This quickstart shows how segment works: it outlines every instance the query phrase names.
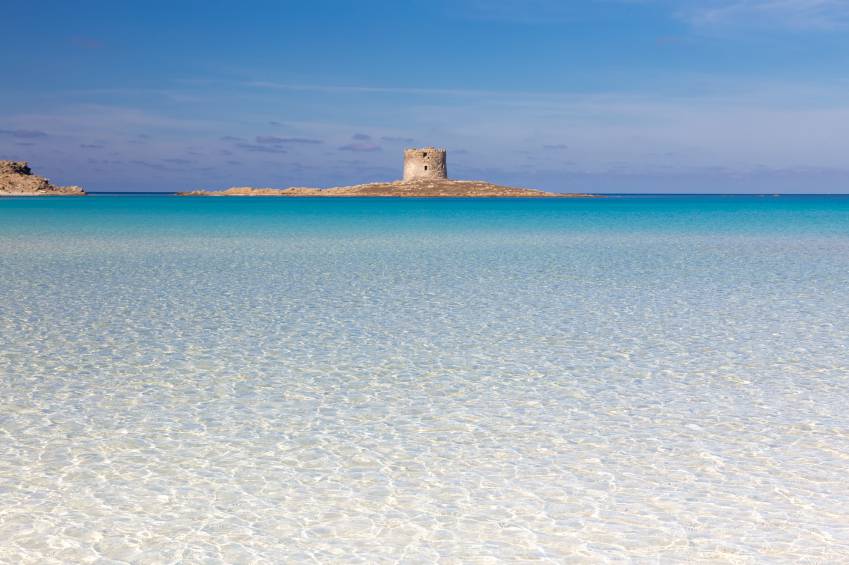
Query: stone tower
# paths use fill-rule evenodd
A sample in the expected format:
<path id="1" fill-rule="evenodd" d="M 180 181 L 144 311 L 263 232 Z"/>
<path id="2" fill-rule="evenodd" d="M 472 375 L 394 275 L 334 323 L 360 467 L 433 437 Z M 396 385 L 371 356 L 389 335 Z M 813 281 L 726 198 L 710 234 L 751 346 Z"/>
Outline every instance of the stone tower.
<path id="1" fill-rule="evenodd" d="M 404 159 L 403 180 L 408 181 L 420 179 L 447 179 L 446 150 L 432 147 L 420 148 L 405 149 L 404 154 Z"/>

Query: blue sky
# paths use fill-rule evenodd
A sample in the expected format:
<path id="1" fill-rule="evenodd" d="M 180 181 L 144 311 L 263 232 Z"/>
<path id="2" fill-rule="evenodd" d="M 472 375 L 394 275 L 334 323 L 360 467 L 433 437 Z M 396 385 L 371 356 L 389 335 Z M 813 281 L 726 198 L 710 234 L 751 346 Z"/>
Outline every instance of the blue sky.
<path id="1" fill-rule="evenodd" d="M 29 160 L 37 171 L 62 184 L 81 184 L 92 190 L 172 190 L 233 186 L 327 186 L 399 178 L 404 146 L 437 145 L 448 148 L 450 175 L 562 191 L 625 192 L 849 192 L 849 0 L 487 0 L 432 0 L 428 2 L 239 2 L 193 1 L 99 2 L 5 2 L 4 48 L 0 52 L 0 158 Z"/>

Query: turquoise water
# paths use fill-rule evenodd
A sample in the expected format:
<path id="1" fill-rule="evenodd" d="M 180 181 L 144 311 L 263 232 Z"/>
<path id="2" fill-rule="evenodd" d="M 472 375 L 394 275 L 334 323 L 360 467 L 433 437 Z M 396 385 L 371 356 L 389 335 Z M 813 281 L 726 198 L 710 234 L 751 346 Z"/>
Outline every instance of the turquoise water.
<path id="1" fill-rule="evenodd" d="M 380 563 L 599 562 L 835 563 L 849 561 L 849 410 L 849 197 L 625 197 L 593 200 L 187 199 L 169 196 L 93 196 L 84 198 L 0 199 L 0 562 L 271 563 L 307 561 Z"/>

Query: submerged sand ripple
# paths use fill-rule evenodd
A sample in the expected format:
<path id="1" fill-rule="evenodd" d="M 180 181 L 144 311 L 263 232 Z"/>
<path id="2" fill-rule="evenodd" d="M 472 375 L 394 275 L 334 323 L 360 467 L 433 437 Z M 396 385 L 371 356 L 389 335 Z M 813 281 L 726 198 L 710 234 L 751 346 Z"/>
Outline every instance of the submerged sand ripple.
<path id="1" fill-rule="evenodd" d="M 337 228 L 295 237 L 182 233 L 82 235 L 71 240 L 44 237 L 0 238 L 0 522 L 0 563 L 166 562 L 269 563 L 305 561 L 383 563 L 408 562 L 845 562 L 849 557 L 849 414 L 847 239 L 840 238 L 645 233 L 638 237 L 534 230 L 367 233 Z"/>

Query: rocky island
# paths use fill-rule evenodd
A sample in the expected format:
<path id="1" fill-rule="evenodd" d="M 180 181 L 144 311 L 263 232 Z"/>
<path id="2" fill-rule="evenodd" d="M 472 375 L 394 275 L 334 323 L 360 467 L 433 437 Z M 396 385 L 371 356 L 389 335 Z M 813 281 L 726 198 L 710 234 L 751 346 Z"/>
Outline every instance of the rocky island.
<path id="1" fill-rule="evenodd" d="M 87 194 L 80 186 L 56 186 L 50 183 L 48 179 L 33 174 L 27 162 L 0 160 L 0 196 L 81 196 Z"/>
<path id="2" fill-rule="evenodd" d="M 534 189 L 503 186 L 481 181 L 449 180 L 447 176 L 446 150 L 428 147 L 426 148 L 405 150 L 403 179 L 398 181 L 382 182 L 327 188 L 296 187 L 284 188 L 268 188 L 234 187 L 224 190 L 198 190 L 176 193 L 181 196 L 270 196 L 293 197 L 396 197 L 419 198 L 589 198 L 598 196 L 587 194 L 561 194 Z"/>
<path id="3" fill-rule="evenodd" d="M 588 194 L 560 194 L 533 189 L 502 186 L 480 181 L 443 180 L 439 181 L 415 180 L 364 184 L 349 186 L 326 188 L 294 187 L 277 189 L 273 188 L 234 187 L 224 190 L 215 191 L 199 190 L 177 193 L 181 196 L 261 196 L 318 197 L 395 197 L 444 198 L 459 197 L 538 198 L 595 197 Z"/>

